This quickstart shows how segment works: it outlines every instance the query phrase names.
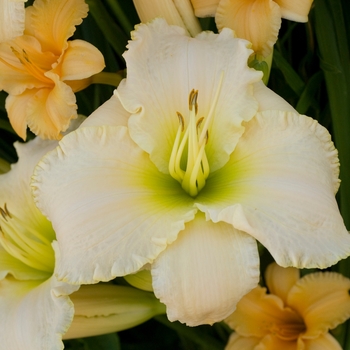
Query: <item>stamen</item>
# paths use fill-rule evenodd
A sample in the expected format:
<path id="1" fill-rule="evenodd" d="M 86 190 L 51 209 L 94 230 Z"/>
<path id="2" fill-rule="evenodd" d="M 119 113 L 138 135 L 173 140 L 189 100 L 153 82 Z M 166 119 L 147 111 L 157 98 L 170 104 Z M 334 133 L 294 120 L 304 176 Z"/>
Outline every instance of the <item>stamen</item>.
<path id="1" fill-rule="evenodd" d="M 205 147 L 208 141 L 209 135 L 209 128 L 212 122 L 216 105 L 218 101 L 223 78 L 223 72 L 220 77 L 219 84 L 214 99 L 208 114 L 205 118 L 201 117 L 197 119 L 198 109 L 198 90 L 192 89 L 189 94 L 188 103 L 189 112 L 188 121 L 188 125 L 180 142 L 181 135 L 184 130 L 184 119 L 181 113 L 177 112 L 179 124 L 169 162 L 169 172 L 172 177 L 181 183 L 183 189 L 190 195 L 195 197 L 204 186 L 209 175 L 210 171 L 209 163 L 205 151 Z M 180 168 L 183 161 L 187 161 L 185 169 Z M 187 145 L 187 154 L 184 153 Z"/>
<path id="2" fill-rule="evenodd" d="M 30 226 L 32 223 L 25 223 L 20 219 L 13 215 L 11 215 L 5 203 L 4 209 L 0 208 L 0 212 L 4 220 L 2 221 L 0 229 L 0 243 L 7 252 L 14 257 L 25 264 L 35 269 L 52 273 L 54 269 L 54 253 L 51 245 L 51 241 L 40 233 L 37 228 Z"/>
<path id="3" fill-rule="evenodd" d="M 32 62 L 31 61 L 27 53 L 23 48 L 21 53 L 13 47 L 11 45 L 11 49 L 14 54 L 26 69 L 28 72 L 30 74 L 40 81 L 41 81 L 48 84 L 53 85 L 53 81 L 44 75 L 45 71 Z"/>

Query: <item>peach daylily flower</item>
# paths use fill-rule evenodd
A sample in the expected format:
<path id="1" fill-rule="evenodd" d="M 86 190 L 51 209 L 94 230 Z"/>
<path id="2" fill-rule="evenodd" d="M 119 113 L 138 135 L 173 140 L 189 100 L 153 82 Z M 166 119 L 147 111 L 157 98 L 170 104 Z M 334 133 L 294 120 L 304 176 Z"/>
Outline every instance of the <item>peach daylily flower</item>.
<path id="1" fill-rule="evenodd" d="M 348 292 L 350 288 L 350 280 L 340 274 L 332 272 L 321 272 L 309 274 L 300 279 L 298 268 L 283 268 L 274 263 L 266 269 L 266 284 L 271 294 L 266 294 L 266 289 L 258 286 L 240 300 L 236 311 L 225 320 L 234 331 L 225 350 L 258 350 L 262 349 L 269 350 L 304 350 L 308 349 L 341 350 L 340 346 L 333 336 L 328 333 L 329 329 L 333 329 L 350 317 L 350 297 Z"/>
<path id="2" fill-rule="evenodd" d="M 19 136 L 26 140 L 26 131 L 27 125 L 36 134 L 43 138 L 52 139 L 58 139 L 62 137 L 61 132 L 67 130 L 71 120 L 77 117 L 77 107 L 74 93 L 82 88 L 87 86 L 88 82 L 84 80 L 101 71 L 104 67 L 104 59 L 101 53 L 92 45 L 82 40 L 68 40 L 75 31 L 75 26 L 81 23 L 83 18 L 87 16 L 88 7 L 83 0 L 36 0 L 33 5 L 26 8 L 25 30 L 23 35 L 11 41 L 0 44 L 0 90 L 5 90 L 9 95 L 6 100 L 6 107 L 11 124 Z"/>
<path id="3" fill-rule="evenodd" d="M 191 0 L 197 17 L 215 16 L 216 25 L 220 31 L 225 27 L 233 29 L 236 33 L 238 37 L 246 39 L 252 43 L 253 49 L 257 54 L 266 57 L 270 55 L 273 46 L 277 40 L 282 18 L 298 22 L 307 22 L 309 13 L 313 0 L 216 0 Z"/>

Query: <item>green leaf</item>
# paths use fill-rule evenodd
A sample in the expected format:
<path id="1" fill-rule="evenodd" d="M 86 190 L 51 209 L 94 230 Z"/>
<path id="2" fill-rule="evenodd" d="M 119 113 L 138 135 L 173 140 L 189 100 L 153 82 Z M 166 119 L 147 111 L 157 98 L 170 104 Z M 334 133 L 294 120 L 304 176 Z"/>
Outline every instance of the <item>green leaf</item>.
<path id="1" fill-rule="evenodd" d="M 295 93 L 299 96 L 301 95 L 305 87 L 305 84 L 298 74 L 288 62 L 281 54 L 278 50 L 274 50 L 273 62 L 279 68 L 283 75 L 287 83 Z"/>
<path id="2" fill-rule="evenodd" d="M 319 109 L 318 103 L 315 99 L 315 95 L 319 90 L 321 82 L 324 80 L 324 76 L 322 71 L 319 71 L 313 75 L 308 82 L 305 87 L 301 95 L 297 104 L 296 109 L 300 114 L 305 114 L 310 107 L 314 107 L 315 109 Z"/>
<path id="3" fill-rule="evenodd" d="M 91 14 L 95 20 L 109 44 L 111 45 L 117 54 L 121 57 L 126 48 L 128 38 L 122 29 L 115 23 L 113 19 L 100 0 L 86 0 L 86 2 L 89 6 L 89 9 Z"/>
<path id="4" fill-rule="evenodd" d="M 113 333 L 111 334 L 103 335 L 85 338 L 83 339 L 82 340 L 85 346 L 85 350 L 121 350 L 120 342 L 117 333 Z"/>

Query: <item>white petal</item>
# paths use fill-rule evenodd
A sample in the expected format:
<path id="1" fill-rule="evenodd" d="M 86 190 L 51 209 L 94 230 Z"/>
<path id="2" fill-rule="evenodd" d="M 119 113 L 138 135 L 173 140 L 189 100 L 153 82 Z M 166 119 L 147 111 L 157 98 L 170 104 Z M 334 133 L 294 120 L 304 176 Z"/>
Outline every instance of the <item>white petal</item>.
<path id="1" fill-rule="evenodd" d="M 324 268 L 333 264 L 350 254 L 350 237 L 341 218 L 334 195 L 339 185 L 338 175 L 339 167 L 337 153 L 326 129 L 310 118 L 291 113 L 279 112 L 263 112 L 246 125 L 246 131 L 240 140 L 227 165 L 209 177 L 206 185 L 197 198 L 200 210 L 206 211 L 208 216 L 215 222 L 222 221 L 230 223 L 236 228 L 250 234 L 262 243 L 271 253 L 279 265 L 303 268 L 319 267 Z"/>
<path id="2" fill-rule="evenodd" d="M 282 111 L 297 112 L 290 104 L 277 94 L 266 86 L 262 81 L 260 81 L 254 84 L 254 96 L 258 102 L 259 107 L 258 110 L 260 112 L 268 110 L 277 110 Z"/>
<path id="3" fill-rule="evenodd" d="M 157 258 L 152 266 L 153 285 L 155 294 L 167 307 L 167 314 L 170 321 L 178 320 L 190 326 L 208 323 L 209 324 L 223 320 L 235 310 L 237 302 L 247 293 L 256 286 L 259 280 L 259 258 L 255 240 L 247 234 L 234 229 L 226 223 L 214 223 L 210 221 L 205 221 L 204 214 L 198 213 L 193 221 L 187 223 L 184 231 L 180 233 L 178 239 L 172 244 Z"/>
<path id="4" fill-rule="evenodd" d="M 64 137 L 57 148 L 46 156 L 37 166 L 33 179 L 34 194 L 38 205 L 52 222 L 58 241 L 54 246 L 57 260 L 57 273 L 60 279 L 76 284 L 110 280 L 116 276 L 122 276 L 137 271 L 144 265 L 153 261 L 167 245 L 175 240 L 179 231 L 184 228 L 184 223 L 193 219 L 196 209 L 191 198 L 185 194 L 179 184 L 168 175 L 161 174 L 150 161 L 148 155 L 139 148 L 130 138 L 126 127 L 85 127 L 77 130 Z"/>
<path id="5" fill-rule="evenodd" d="M 117 93 L 125 109 L 134 114 L 129 119 L 130 133 L 134 141 L 144 150 L 150 154 L 152 160 L 162 172 L 168 173 L 168 165 L 172 148 L 179 125 L 177 112 L 182 113 L 187 127 L 189 112 L 188 99 L 191 89 L 198 89 L 198 116 L 207 116 L 219 86 L 220 77 L 223 72 L 223 80 L 219 97 L 215 111 L 214 122 L 210 129 L 210 135 L 206 150 L 212 171 L 219 168 L 227 161 L 243 130 L 241 124 L 243 120 L 250 120 L 256 112 L 258 107 L 254 98 L 252 84 L 261 79 L 261 73 L 247 67 L 247 60 L 252 51 L 247 48 L 248 42 L 234 38 L 231 29 L 223 30 L 220 35 L 204 33 L 194 38 L 187 37 L 179 27 L 169 26 L 160 18 L 147 25 L 139 25 L 133 35 L 133 39 L 128 46 L 128 50 L 124 55 L 127 63 L 128 73 L 127 78 L 118 86 Z"/>
<path id="6" fill-rule="evenodd" d="M 25 349 L 36 350 L 61 350 L 63 347 L 62 336 L 67 330 L 72 320 L 74 312 L 74 308 L 67 295 L 78 289 L 77 287 L 58 282 L 53 277 L 46 281 L 17 281 L 11 278 L 6 278 L 0 282 L 0 331 L 1 345 L 2 349 L 21 350 Z"/>
<path id="7" fill-rule="evenodd" d="M 104 103 L 91 114 L 80 126 L 100 126 L 104 125 L 117 126 L 127 126 L 128 119 L 131 114 L 125 110 L 121 104 L 117 96 L 113 95 L 111 98 Z"/>

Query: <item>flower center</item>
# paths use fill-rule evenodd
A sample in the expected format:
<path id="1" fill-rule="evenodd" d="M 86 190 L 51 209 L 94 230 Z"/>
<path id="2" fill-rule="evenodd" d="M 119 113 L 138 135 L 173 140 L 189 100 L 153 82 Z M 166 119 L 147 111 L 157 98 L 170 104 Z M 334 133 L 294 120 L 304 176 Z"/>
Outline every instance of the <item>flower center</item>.
<path id="1" fill-rule="evenodd" d="M 205 151 L 205 147 L 208 141 L 209 135 L 209 128 L 212 122 L 216 105 L 218 100 L 223 78 L 223 74 L 221 74 L 219 85 L 209 112 L 206 118 L 202 117 L 198 118 L 198 106 L 197 102 L 198 94 L 198 90 L 192 90 L 189 95 L 189 120 L 187 128 L 185 130 L 185 120 L 181 113 L 177 112 L 179 124 L 169 162 L 169 174 L 180 183 L 185 191 L 193 197 L 197 196 L 200 190 L 205 186 L 206 180 L 209 175 L 210 171 L 208 160 Z M 184 162 L 186 167 L 181 167 Z"/>
<path id="2" fill-rule="evenodd" d="M 295 319 L 284 322 L 280 324 L 271 324 L 268 328 L 270 333 L 283 340 L 290 341 L 298 339 L 299 336 L 306 331 L 306 326 L 302 319 L 300 317 L 300 321 Z"/>
<path id="3" fill-rule="evenodd" d="M 49 239 L 41 234 L 34 226 L 24 222 L 20 219 L 9 212 L 9 211 L 5 203 L 4 208 L 0 208 L 0 243 L 8 253 L 26 265 L 38 270 L 53 273 L 55 260 L 54 257 L 54 252 Z"/>

